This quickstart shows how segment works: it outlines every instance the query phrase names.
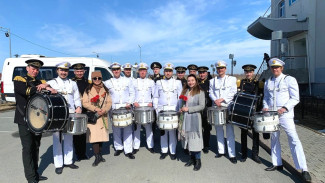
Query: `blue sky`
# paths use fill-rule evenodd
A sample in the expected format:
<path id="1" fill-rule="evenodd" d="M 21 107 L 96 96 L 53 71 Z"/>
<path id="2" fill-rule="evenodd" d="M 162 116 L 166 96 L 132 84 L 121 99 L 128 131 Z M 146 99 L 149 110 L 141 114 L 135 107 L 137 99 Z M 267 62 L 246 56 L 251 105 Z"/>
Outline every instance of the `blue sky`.
<path id="1" fill-rule="evenodd" d="M 234 69 L 235 73 L 242 73 L 241 65 L 252 63 L 259 66 L 262 60 L 264 52 L 269 53 L 270 42 L 254 38 L 247 31 L 247 26 L 259 17 L 263 15 L 270 5 L 270 0 L 184 0 L 180 1 L 168 0 L 72 0 L 57 0 L 53 1 L 41 0 L 9 0 L 0 2 L 0 27 L 11 28 L 12 54 L 39 54 L 52 57 L 80 56 L 95 57 L 95 52 L 99 54 L 100 59 L 116 61 L 123 64 L 129 62 L 133 64 L 140 61 L 140 49 L 138 45 L 141 45 L 142 61 L 149 64 L 156 60 L 162 63 L 171 62 L 175 65 L 182 65 L 186 66 L 192 63 L 209 66 L 219 60 L 224 60 L 230 65 L 229 54 L 234 53 L 237 64 Z M 9 55 L 9 40 L 0 30 L 0 70 L 2 71 L 3 62 Z M 25 39 L 48 49 L 37 46 L 21 39 Z M 55 52 L 47 49 L 58 51 Z"/>

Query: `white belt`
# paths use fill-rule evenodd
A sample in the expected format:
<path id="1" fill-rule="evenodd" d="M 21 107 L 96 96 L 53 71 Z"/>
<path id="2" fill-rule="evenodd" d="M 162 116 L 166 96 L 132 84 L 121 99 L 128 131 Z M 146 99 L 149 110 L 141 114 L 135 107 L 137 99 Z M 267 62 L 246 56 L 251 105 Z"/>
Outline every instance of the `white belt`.
<path id="1" fill-rule="evenodd" d="M 126 104 L 115 104 L 115 105 L 114 109 L 118 109 L 124 107 L 126 107 Z"/>
<path id="2" fill-rule="evenodd" d="M 149 103 L 139 103 L 139 106 L 142 107 L 148 106 Z"/>
<path id="3" fill-rule="evenodd" d="M 164 111 L 171 110 L 176 110 L 176 106 L 162 106 L 162 108 Z"/>

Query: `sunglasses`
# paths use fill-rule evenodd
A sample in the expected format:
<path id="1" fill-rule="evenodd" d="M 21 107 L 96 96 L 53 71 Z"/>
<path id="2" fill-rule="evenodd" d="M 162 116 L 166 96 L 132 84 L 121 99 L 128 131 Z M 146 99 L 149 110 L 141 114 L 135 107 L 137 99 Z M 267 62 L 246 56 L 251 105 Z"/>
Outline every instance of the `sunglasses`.
<path id="1" fill-rule="evenodd" d="M 102 77 L 93 77 L 95 78 L 91 78 L 94 80 L 102 80 Z"/>

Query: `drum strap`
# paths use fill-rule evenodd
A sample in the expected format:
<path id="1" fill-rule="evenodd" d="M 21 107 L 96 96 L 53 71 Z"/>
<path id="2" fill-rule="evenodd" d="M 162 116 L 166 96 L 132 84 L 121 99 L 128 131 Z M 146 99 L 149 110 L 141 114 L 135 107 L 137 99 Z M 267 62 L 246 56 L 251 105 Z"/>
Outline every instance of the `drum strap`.
<path id="1" fill-rule="evenodd" d="M 59 131 L 59 141 L 61 145 L 62 143 L 62 131 Z"/>

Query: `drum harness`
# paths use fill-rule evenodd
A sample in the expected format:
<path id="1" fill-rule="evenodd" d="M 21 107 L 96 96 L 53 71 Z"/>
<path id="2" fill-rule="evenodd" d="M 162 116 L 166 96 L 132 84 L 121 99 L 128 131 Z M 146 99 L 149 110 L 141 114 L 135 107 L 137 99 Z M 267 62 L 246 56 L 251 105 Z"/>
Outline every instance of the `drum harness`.
<path id="1" fill-rule="evenodd" d="M 216 83 L 217 81 L 214 77 L 214 83 L 213 81 L 214 85 L 214 88 L 219 90 L 219 95 L 218 95 L 220 99 L 221 95 L 221 90 L 225 90 L 226 88 L 225 84 L 226 86 L 226 80 L 227 80 L 229 76 L 227 75 L 226 74 L 222 87 L 216 88 Z M 216 94 L 214 90 L 215 96 Z"/>
<path id="2" fill-rule="evenodd" d="M 115 78 L 110 79 L 110 80 L 112 84 L 112 88 L 118 92 L 119 94 L 119 103 L 114 103 L 116 104 L 120 104 L 121 106 L 122 102 L 122 92 L 125 91 L 126 87 L 125 83 L 123 81 L 124 81 L 122 77 L 119 78 L 115 80 L 121 79 L 122 80 L 122 86 L 117 84 L 120 82 L 118 81 L 114 82 L 113 79 Z"/>
<path id="3" fill-rule="evenodd" d="M 273 98 L 272 96 L 273 102 L 273 110 L 276 111 L 277 111 L 276 100 L 276 92 L 279 92 L 280 90 L 280 85 L 283 79 L 284 81 L 288 75 L 283 75 L 285 76 L 281 78 L 279 82 L 277 87 L 276 88 L 275 81 L 276 83 L 276 78 L 275 78 L 272 76 L 269 80 L 268 84 L 268 88 L 270 88 L 269 83 L 271 83 L 273 78 L 274 78 L 274 86 L 273 90 L 271 89 L 268 90 L 271 92 L 273 91 Z"/>
<path id="4" fill-rule="evenodd" d="M 137 90 L 140 92 L 141 91 L 148 91 L 149 86 L 146 84 L 148 83 L 147 80 L 148 80 L 147 78 L 141 79 L 142 78 L 137 78 Z M 145 97 L 145 93 L 143 92 L 142 95 L 142 103 L 144 103 Z M 142 87 L 140 87 L 140 83 L 143 83 Z M 139 80 L 143 80 L 143 82 L 139 82 Z"/>
<path id="5" fill-rule="evenodd" d="M 162 80 L 160 80 L 162 88 L 165 94 L 166 91 L 167 95 L 167 97 L 168 105 L 166 106 L 170 106 L 170 92 L 173 92 L 174 93 L 175 88 L 174 88 L 176 80 L 172 78 L 171 77 L 172 81 L 173 79 L 171 87 L 164 87 Z"/>

